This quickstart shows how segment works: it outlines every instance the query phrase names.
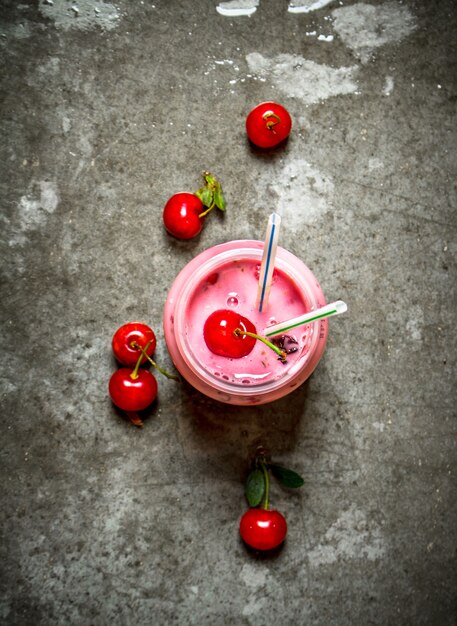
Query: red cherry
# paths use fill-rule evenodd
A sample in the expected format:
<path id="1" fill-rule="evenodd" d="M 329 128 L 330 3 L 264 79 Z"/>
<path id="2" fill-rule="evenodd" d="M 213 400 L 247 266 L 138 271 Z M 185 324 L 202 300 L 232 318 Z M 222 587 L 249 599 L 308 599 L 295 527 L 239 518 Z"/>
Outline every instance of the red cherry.
<path id="1" fill-rule="evenodd" d="M 245 512 L 240 521 L 240 535 L 244 542 L 253 548 L 259 550 L 270 550 L 275 548 L 283 542 L 287 533 L 287 523 L 285 518 L 279 511 L 273 510 L 267 510 L 259 508 L 251 508 Z"/>
<path id="2" fill-rule="evenodd" d="M 125 324 L 118 329 L 114 334 L 112 340 L 112 349 L 115 357 L 121 364 L 134 367 L 139 359 L 140 349 L 135 347 L 135 343 L 145 349 L 148 343 L 151 343 L 145 352 L 150 356 L 154 353 L 156 346 L 156 338 L 152 329 L 144 323 L 134 322 Z M 146 362 L 146 357 L 144 357 L 140 363 Z"/>
<path id="3" fill-rule="evenodd" d="M 271 148 L 277 145 L 286 139 L 290 133 L 292 125 L 291 117 L 287 110 L 280 104 L 273 102 L 264 102 L 253 108 L 248 115 L 246 121 L 246 129 L 249 140 L 258 147 L 265 148 Z"/>
<path id="4" fill-rule="evenodd" d="M 157 396 L 157 382 L 153 375 L 147 369 L 139 369 L 136 378 L 132 378 L 132 371 L 127 368 L 120 368 L 113 373 L 109 382 L 109 394 L 114 404 L 121 409 L 125 411 L 140 411 L 148 407 Z"/>
<path id="5" fill-rule="evenodd" d="M 182 192 L 173 195 L 167 202 L 164 208 L 163 215 L 163 219 L 165 227 L 170 234 L 179 239 L 185 240 L 190 239 L 199 234 L 203 227 L 204 217 L 198 216 L 206 210 L 199 198 L 192 193 Z"/>
<path id="6" fill-rule="evenodd" d="M 238 329 L 256 334 L 256 329 L 252 322 L 234 311 L 221 309 L 213 312 L 206 320 L 203 331 L 204 339 L 209 350 L 218 355 L 230 358 L 240 358 L 250 353 L 254 347 L 256 339 L 245 335 L 235 335 L 234 331 Z"/>

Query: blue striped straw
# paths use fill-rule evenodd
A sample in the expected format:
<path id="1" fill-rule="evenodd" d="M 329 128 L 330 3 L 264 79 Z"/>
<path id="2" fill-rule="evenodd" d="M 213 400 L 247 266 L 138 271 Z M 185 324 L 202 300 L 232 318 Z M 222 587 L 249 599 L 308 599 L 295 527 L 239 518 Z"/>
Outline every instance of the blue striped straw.
<path id="1" fill-rule="evenodd" d="M 258 293 L 257 296 L 257 305 L 259 312 L 262 312 L 264 307 L 267 305 L 269 293 L 271 285 L 278 242 L 281 219 L 280 215 L 276 213 L 272 213 L 269 218 L 260 269 Z"/>

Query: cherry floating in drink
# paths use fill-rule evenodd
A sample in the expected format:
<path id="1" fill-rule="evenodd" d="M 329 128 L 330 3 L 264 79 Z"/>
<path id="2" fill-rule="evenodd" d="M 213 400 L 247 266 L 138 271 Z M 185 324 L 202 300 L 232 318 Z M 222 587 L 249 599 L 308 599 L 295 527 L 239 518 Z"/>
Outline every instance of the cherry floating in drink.
<path id="1" fill-rule="evenodd" d="M 247 318 L 240 315 L 232 310 L 221 309 L 215 311 L 209 315 L 204 325 L 203 334 L 206 344 L 211 352 L 224 357 L 233 358 L 241 358 L 247 355 L 253 350 L 255 343 L 255 338 L 236 332 L 238 330 L 256 332 L 256 328 Z"/>
<path id="2" fill-rule="evenodd" d="M 263 337 L 257 334 L 254 324 L 248 319 L 232 310 L 225 309 L 215 311 L 209 316 L 204 325 L 203 334 L 205 342 L 210 351 L 218 355 L 230 358 L 241 358 L 248 355 L 253 349 L 257 339 L 273 350 L 281 361 L 285 362 L 286 358 L 286 352 Z"/>

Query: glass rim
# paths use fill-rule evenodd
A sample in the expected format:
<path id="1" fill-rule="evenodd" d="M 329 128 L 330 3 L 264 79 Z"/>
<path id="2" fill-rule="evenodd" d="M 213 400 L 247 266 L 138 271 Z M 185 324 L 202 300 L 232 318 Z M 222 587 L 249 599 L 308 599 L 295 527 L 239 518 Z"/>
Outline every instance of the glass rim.
<path id="1" fill-rule="evenodd" d="M 303 369 L 311 358 L 319 340 L 319 320 L 310 324 L 311 330 L 310 344 L 306 354 L 300 356 L 279 378 L 247 385 L 230 381 L 225 381 L 208 370 L 195 355 L 191 347 L 186 340 L 185 323 L 185 309 L 202 279 L 213 272 L 228 261 L 249 259 L 261 261 L 263 250 L 263 242 L 252 240 L 242 240 L 220 245 L 230 245 L 229 249 L 221 250 L 201 263 L 176 298 L 174 317 L 174 331 L 176 344 L 185 363 L 202 382 L 210 385 L 220 392 L 247 397 L 274 391 L 284 386 L 290 385 Z M 300 259 L 285 249 L 278 246 L 276 260 L 277 267 L 293 280 L 304 297 L 305 301 L 311 305 L 311 310 L 319 305 L 311 288 L 303 275 L 291 265 L 292 261 L 301 265 L 309 272 L 311 272 Z M 240 247 L 234 248 L 233 243 L 239 243 Z M 199 258 L 199 254 L 190 263 Z"/>

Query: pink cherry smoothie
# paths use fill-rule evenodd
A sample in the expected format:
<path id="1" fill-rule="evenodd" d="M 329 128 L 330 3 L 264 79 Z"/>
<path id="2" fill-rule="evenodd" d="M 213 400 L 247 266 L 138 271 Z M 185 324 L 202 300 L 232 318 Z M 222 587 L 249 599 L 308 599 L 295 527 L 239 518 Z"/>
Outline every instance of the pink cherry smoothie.
<path id="1" fill-rule="evenodd" d="M 298 329 L 287 338 L 291 351 L 285 363 L 281 362 L 276 353 L 260 341 L 256 341 L 253 350 L 247 355 L 241 358 L 228 358 L 213 353 L 202 339 L 205 322 L 213 311 L 220 309 L 231 309 L 249 319 L 255 325 L 257 334 L 262 334 L 266 327 L 299 315 L 309 310 L 309 306 L 296 286 L 284 272 L 276 268 L 274 272 L 268 305 L 261 314 L 256 306 L 256 299 L 260 265 L 256 259 L 235 259 L 229 261 L 198 283 L 189 301 L 187 325 L 187 339 L 196 359 L 205 364 L 208 371 L 217 377 L 236 385 L 251 385 L 257 383 L 270 381 L 285 376 L 290 368 L 297 360 L 301 351 L 306 349 L 310 329 L 306 326 Z M 288 317 L 284 318 L 285 310 Z"/>
<path id="2" fill-rule="evenodd" d="M 257 334 L 263 335 L 268 326 L 293 318 L 325 304 L 323 293 L 315 277 L 302 261 L 282 248 L 278 246 L 272 283 L 267 305 L 260 314 L 256 306 L 256 301 L 263 242 L 250 240 L 241 240 L 218 245 L 206 250 L 193 259 L 181 270 L 170 289 L 164 309 L 164 334 L 169 351 L 175 365 L 185 379 L 198 390 L 214 399 L 233 404 L 262 404 L 279 398 L 291 392 L 312 374 L 324 351 L 328 330 L 327 320 L 320 320 L 295 329 L 285 338 L 273 338 L 283 342 L 288 353 L 285 364 L 268 346 L 257 340 L 252 351 L 241 358 L 231 358 L 213 353 L 206 344 L 203 333 L 204 325 L 210 314 L 219 309 L 229 309 L 250 320 L 256 328 Z"/>

